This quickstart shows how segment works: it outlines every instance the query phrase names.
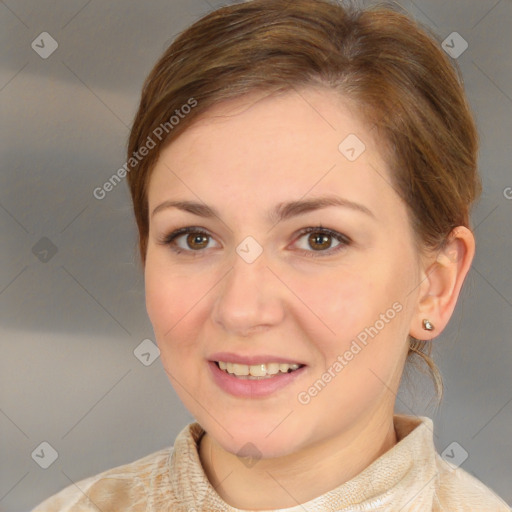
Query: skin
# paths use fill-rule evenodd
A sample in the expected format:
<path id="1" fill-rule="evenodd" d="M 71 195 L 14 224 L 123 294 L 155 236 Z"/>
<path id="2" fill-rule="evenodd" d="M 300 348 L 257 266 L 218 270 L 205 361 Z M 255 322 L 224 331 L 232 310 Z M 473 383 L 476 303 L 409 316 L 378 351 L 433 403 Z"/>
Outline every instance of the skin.
<path id="1" fill-rule="evenodd" d="M 408 349 L 407 335 L 426 340 L 441 333 L 450 317 L 474 253 L 474 239 L 468 228 L 457 227 L 443 252 L 422 252 L 416 245 L 407 208 L 390 184 L 392 180 L 374 131 L 362 121 L 355 107 L 333 90 L 312 87 L 279 95 L 254 94 L 217 105 L 163 150 L 153 171 L 148 188 L 149 212 L 167 200 L 195 200 L 217 209 L 219 217 L 205 218 L 174 208 L 162 208 L 151 217 L 145 270 L 146 302 L 165 370 L 179 397 L 206 431 L 200 443 L 200 459 L 209 480 L 226 503 L 238 508 L 266 509 L 291 507 L 317 497 L 354 477 L 397 442 L 393 424 L 393 408 Z M 221 350 L 241 354 L 271 354 L 303 362 L 308 366 L 301 376 L 285 388 L 266 398 L 240 398 L 229 395 L 215 384 L 207 366 L 208 356 Z M 398 301 L 402 308 L 307 405 L 297 399 L 350 347 L 352 341 Z M 331 206 L 275 223 L 267 221 L 266 213 L 278 203 L 321 196 L 330 193 L 367 207 L 372 215 L 345 207 Z M 197 225 L 210 234 L 198 244 L 185 234 L 174 242 L 183 250 L 179 255 L 160 241 L 175 229 Z M 301 229 L 321 225 L 347 236 L 353 241 L 336 252 L 339 242 L 331 236 L 320 249 L 313 234 L 299 235 Z M 367 147 L 352 163 L 337 148 L 349 134 L 355 134 Z M 247 236 L 252 236 L 264 251 L 249 265 L 235 250 Z M 243 448 L 258 459 L 254 465 L 236 455 Z M 427 318 L 437 327 L 431 335 L 421 328 L 422 318 Z"/>

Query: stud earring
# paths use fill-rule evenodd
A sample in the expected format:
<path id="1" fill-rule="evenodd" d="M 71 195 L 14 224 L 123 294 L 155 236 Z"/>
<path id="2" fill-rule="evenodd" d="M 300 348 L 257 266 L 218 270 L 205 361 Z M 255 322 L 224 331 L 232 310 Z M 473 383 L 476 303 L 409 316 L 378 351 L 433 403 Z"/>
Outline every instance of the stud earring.
<path id="1" fill-rule="evenodd" d="M 423 319 L 422 325 L 423 323 L 423 329 L 430 331 L 434 330 L 434 325 L 427 319 Z"/>

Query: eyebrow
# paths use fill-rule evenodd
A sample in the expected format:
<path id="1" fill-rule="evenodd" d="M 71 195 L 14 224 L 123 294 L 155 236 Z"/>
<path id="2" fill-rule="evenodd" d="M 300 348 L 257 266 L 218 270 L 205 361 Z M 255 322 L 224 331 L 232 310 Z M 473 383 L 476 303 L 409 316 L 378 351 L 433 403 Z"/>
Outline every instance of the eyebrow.
<path id="1" fill-rule="evenodd" d="M 375 219 L 375 215 L 364 205 L 333 195 L 329 195 L 310 199 L 287 202 L 277 204 L 267 215 L 267 219 L 269 223 L 273 224 L 307 213 L 317 210 L 333 206 L 348 208 L 358 212 L 363 213 Z M 163 210 L 171 208 L 176 208 L 204 218 L 221 217 L 216 209 L 205 204 L 193 201 L 177 200 L 179 201 L 167 200 L 155 207 L 150 217 Z"/>

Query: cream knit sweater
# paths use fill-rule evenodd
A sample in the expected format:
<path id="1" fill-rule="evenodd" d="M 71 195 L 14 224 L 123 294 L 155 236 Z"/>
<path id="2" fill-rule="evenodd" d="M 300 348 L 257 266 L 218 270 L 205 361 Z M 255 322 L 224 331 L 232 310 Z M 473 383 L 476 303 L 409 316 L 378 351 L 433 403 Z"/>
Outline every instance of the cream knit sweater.
<path id="1" fill-rule="evenodd" d="M 398 443 L 355 477 L 336 488 L 308 502 L 290 508 L 278 509 L 282 512 L 361 512 L 365 511 L 396 512 L 460 512 L 510 512 L 510 508 L 487 487 L 462 469 L 445 462 L 436 452 L 433 441 L 433 424 L 429 418 L 395 415 L 394 420 Z M 198 453 L 198 443 L 204 432 L 198 423 L 191 423 L 183 429 L 177 437 L 173 448 L 166 448 L 136 461 L 104 472 L 72 485 L 40 504 L 31 512 L 123 512 L 241 512 L 223 501 L 210 484 L 202 468 Z"/>

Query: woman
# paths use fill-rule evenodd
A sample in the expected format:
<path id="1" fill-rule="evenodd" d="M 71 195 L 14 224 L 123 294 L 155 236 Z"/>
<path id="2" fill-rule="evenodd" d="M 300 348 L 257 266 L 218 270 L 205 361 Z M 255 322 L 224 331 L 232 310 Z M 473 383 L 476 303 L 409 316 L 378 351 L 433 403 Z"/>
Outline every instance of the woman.
<path id="1" fill-rule="evenodd" d="M 261 510 L 504 511 L 510 508 L 487 487 L 459 467 L 443 460 L 434 449 L 431 419 L 393 414 L 395 398 L 408 356 L 422 357 L 430 367 L 439 395 L 442 389 L 439 374 L 428 354 L 429 341 L 441 333 L 450 319 L 476 249 L 468 213 L 479 192 L 476 130 L 460 81 L 440 46 L 408 17 L 387 8 L 349 9 L 325 0 L 256 0 L 219 9 L 198 21 L 175 40 L 147 78 L 129 141 L 127 173 L 140 237 L 140 252 L 144 266 L 147 307 L 166 372 L 181 400 L 197 420 L 183 429 L 172 447 L 72 485 L 34 510 L 163 510 L 212 511 Z"/>

